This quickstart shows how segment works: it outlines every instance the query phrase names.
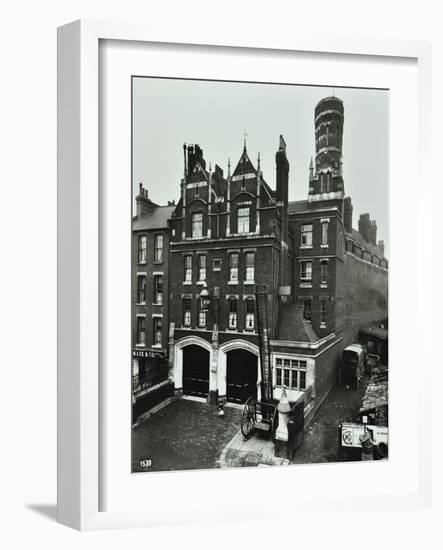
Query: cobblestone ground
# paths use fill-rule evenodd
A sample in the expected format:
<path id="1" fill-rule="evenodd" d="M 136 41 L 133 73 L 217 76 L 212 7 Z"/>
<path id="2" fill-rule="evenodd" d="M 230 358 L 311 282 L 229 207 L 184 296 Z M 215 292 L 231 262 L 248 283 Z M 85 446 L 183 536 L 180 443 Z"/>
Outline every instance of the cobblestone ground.
<path id="1" fill-rule="evenodd" d="M 338 460 L 338 449 L 337 428 L 340 423 L 345 422 L 356 422 L 358 419 L 358 411 L 369 379 L 365 377 L 360 385 L 359 389 L 352 388 L 347 389 L 342 385 L 338 385 L 333 388 L 307 429 L 305 431 L 303 444 L 297 451 L 291 462 L 295 464 L 334 462 Z"/>
<path id="2" fill-rule="evenodd" d="M 176 399 L 164 408 L 155 413 L 133 430 L 132 435 L 132 472 L 147 471 L 140 464 L 140 460 L 149 459 L 153 462 L 148 471 L 180 470 L 218 468 L 218 463 L 222 450 L 240 428 L 241 411 L 226 406 L 224 417 L 218 417 L 218 408 L 204 403 L 195 402 L 183 399 Z"/>

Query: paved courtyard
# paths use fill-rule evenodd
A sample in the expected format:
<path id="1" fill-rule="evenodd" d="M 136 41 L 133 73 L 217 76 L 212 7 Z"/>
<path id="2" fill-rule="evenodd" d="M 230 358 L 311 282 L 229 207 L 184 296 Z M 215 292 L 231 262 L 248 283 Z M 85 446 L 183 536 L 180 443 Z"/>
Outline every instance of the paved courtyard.
<path id="1" fill-rule="evenodd" d="M 133 472 L 218 468 L 220 456 L 224 448 L 240 428 L 241 410 L 225 406 L 225 417 L 218 417 L 218 408 L 207 404 L 183 399 L 175 399 L 169 404 L 152 415 L 133 430 L 132 437 L 132 464 Z M 152 464 L 146 469 L 139 462 L 144 459 L 150 460 Z"/>

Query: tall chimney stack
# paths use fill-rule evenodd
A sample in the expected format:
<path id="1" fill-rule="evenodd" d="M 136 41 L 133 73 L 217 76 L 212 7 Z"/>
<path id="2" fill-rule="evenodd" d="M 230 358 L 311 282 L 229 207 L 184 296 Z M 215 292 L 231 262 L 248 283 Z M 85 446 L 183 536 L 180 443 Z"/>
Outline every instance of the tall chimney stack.
<path id="1" fill-rule="evenodd" d="M 345 197 L 344 200 L 344 204 L 343 221 L 345 229 L 346 232 L 351 233 L 352 233 L 352 224 L 353 212 L 353 208 L 351 200 L 351 197 Z"/>

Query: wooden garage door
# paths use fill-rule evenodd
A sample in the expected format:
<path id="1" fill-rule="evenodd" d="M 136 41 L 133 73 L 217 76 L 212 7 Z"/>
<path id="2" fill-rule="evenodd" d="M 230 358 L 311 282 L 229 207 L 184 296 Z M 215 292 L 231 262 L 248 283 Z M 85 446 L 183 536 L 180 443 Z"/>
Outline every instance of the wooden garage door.
<path id="1" fill-rule="evenodd" d="M 209 352 L 200 346 L 194 345 L 184 347 L 183 352 L 183 394 L 198 397 L 207 397 L 209 393 Z"/>

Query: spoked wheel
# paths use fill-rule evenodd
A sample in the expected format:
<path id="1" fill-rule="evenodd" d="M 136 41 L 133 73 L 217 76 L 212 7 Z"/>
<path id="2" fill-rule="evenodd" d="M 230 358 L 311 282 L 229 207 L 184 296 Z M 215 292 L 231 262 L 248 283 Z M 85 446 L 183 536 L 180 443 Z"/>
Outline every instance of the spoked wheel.
<path id="1" fill-rule="evenodd" d="M 245 404 L 241 420 L 241 431 L 245 439 L 247 439 L 251 436 L 254 429 L 254 425 L 256 421 L 256 403 L 254 397 L 250 396 L 247 400 Z"/>
<path id="2" fill-rule="evenodd" d="M 278 428 L 278 421 L 279 419 L 278 410 L 277 406 L 276 406 L 273 414 L 271 428 L 272 437 L 273 441 L 275 441 L 277 428 Z"/>

